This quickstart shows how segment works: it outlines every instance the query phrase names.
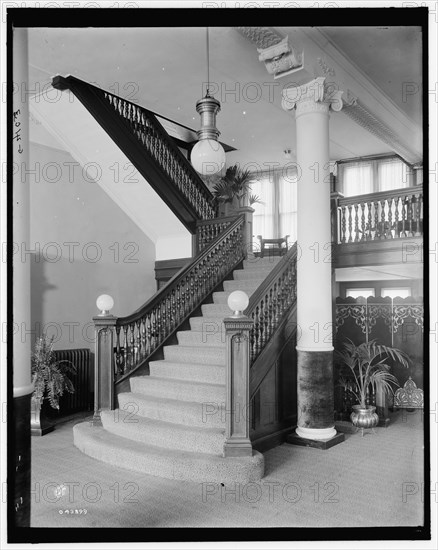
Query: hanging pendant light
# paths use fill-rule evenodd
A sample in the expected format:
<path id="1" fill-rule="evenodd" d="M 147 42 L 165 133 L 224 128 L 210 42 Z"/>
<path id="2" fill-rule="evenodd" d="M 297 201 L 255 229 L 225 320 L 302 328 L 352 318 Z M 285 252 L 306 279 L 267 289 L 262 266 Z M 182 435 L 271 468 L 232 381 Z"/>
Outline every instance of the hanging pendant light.
<path id="1" fill-rule="evenodd" d="M 201 129 L 196 133 L 199 140 L 193 148 L 191 152 L 191 162 L 196 171 L 205 176 L 215 175 L 222 171 L 225 166 L 225 152 L 218 140 L 220 133 L 216 126 L 216 116 L 220 109 L 220 102 L 209 94 L 209 36 L 207 27 L 207 89 L 205 97 L 197 101 L 196 108 L 201 117 Z"/>

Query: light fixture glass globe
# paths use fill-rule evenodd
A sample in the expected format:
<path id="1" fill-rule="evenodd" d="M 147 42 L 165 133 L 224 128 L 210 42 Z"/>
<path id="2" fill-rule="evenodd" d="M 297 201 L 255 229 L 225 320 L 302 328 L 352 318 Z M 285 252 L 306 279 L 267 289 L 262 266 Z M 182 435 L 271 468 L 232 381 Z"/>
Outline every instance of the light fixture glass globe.
<path id="1" fill-rule="evenodd" d="M 213 139 L 202 139 L 196 143 L 191 152 L 191 162 L 196 171 L 201 174 L 207 176 L 217 174 L 224 168 L 226 159 L 225 156 L 225 152 L 221 144 L 217 141 Z"/>
<path id="2" fill-rule="evenodd" d="M 101 310 L 101 314 L 99 315 L 104 315 L 108 314 L 111 309 L 112 309 L 114 305 L 114 301 L 112 297 L 110 295 L 104 294 L 102 295 L 101 295 L 97 298 L 96 303 L 97 307 Z"/>
<path id="3" fill-rule="evenodd" d="M 228 298 L 227 302 L 230 309 L 234 312 L 234 316 L 242 316 L 242 312 L 248 307 L 249 303 L 249 296 L 243 291 L 237 290 L 232 292 Z"/>

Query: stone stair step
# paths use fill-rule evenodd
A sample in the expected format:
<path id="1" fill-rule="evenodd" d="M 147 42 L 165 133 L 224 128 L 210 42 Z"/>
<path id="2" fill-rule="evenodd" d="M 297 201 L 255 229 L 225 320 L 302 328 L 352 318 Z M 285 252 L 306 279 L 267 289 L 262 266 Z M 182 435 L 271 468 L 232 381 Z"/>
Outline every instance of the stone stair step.
<path id="1" fill-rule="evenodd" d="M 213 333 L 213 332 L 222 333 L 224 330 L 223 317 L 205 317 L 201 316 L 199 317 L 192 317 L 189 319 L 190 325 L 192 331 L 206 332 Z"/>
<path id="2" fill-rule="evenodd" d="M 175 345 L 171 346 L 164 346 L 164 358 L 171 361 L 175 361 L 187 363 L 202 363 L 220 365 L 224 365 L 226 352 L 225 347 L 210 347 L 206 346 L 200 349 L 195 346 L 180 346 Z M 211 323 L 208 326 L 205 322 L 201 322 L 200 329 L 202 331 L 207 331 L 214 327 Z M 218 323 L 214 323 L 219 327 L 222 326 Z M 205 318 L 199 318 L 205 321 Z"/>
<path id="3" fill-rule="evenodd" d="M 213 384 L 202 382 L 187 381 L 178 379 L 160 378 L 152 376 L 140 376 L 130 378 L 130 386 L 132 392 L 146 395 L 153 395 L 159 397 L 166 397 L 172 399 L 179 399 L 185 401 L 196 401 L 202 403 L 210 402 L 219 403 L 225 402 L 225 384 Z"/>
<path id="4" fill-rule="evenodd" d="M 185 401 L 142 394 L 138 394 L 131 392 L 125 392 L 118 395 L 119 408 L 132 414 L 163 421 L 204 428 L 218 428 L 225 429 L 226 418 L 225 409 L 225 402 L 221 403 L 206 403 Z"/>
<path id="5" fill-rule="evenodd" d="M 266 269 L 251 269 L 233 270 L 233 276 L 234 280 L 240 280 L 238 281 L 246 280 L 244 281 L 251 280 L 255 280 L 259 281 L 259 284 L 268 276 L 272 269 L 268 268 Z"/>
<path id="6" fill-rule="evenodd" d="M 225 365 L 212 365 L 189 363 L 185 363 L 173 362 L 165 360 L 153 361 L 149 362 L 150 375 L 155 377 L 189 380 L 200 382 L 205 382 L 215 384 L 225 384 Z"/>
<path id="7" fill-rule="evenodd" d="M 178 343 L 182 346 L 200 346 L 221 347 L 226 346 L 225 331 L 215 325 L 213 326 L 204 325 L 203 330 L 201 331 L 181 331 L 177 332 Z M 230 310 L 227 311 L 231 314 Z"/>
<path id="8" fill-rule="evenodd" d="M 229 292 L 236 290 L 242 290 L 248 293 L 251 292 L 251 293 L 255 291 L 264 279 L 256 279 L 238 280 L 234 279 L 232 280 L 227 280 L 223 282 L 224 291 Z"/>
<path id="9" fill-rule="evenodd" d="M 247 269 L 274 268 L 277 263 L 282 260 L 282 257 L 276 256 L 272 256 L 270 257 L 263 257 L 265 258 L 256 257 L 249 259 L 243 261 L 243 269 Z"/>
<path id="10" fill-rule="evenodd" d="M 227 304 L 216 304 L 205 304 L 201 306 L 201 310 L 204 317 L 221 317 L 223 318 L 228 317 L 233 313 L 230 309 Z"/>
<path id="11" fill-rule="evenodd" d="M 103 427 L 93 426 L 88 422 L 83 422 L 75 425 L 73 429 L 74 443 L 77 448 L 89 456 L 115 466 L 164 478 L 202 482 L 215 482 L 219 483 L 232 482 L 246 483 L 250 481 L 260 481 L 264 471 L 264 456 L 254 450 L 252 457 L 244 458 L 225 458 L 211 454 L 189 452 L 158 447 L 129 439 L 106 431 Z"/>
<path id="12" fill-rule="evenodd" d="M 171 423 L 132 414 L 127 411 L 117 409 L 113 411 L 102 411 L 101 418 L 104 429 L 119 436 L 150 445 L 168 449 L 176 449 L 199 453 L 222 454 L 225 437 L 224 429 L 199 427 L 192 427 L 181 424 Z"/>

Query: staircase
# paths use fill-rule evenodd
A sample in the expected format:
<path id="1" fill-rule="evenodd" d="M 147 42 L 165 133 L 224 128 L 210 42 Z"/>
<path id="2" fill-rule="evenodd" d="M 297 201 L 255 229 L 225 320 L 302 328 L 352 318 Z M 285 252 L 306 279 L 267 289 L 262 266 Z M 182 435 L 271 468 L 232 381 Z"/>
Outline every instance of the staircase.
<path id="1" fill-rule="evenodd" d="M 254 451 L 251 458 L 222 458 L 226 418 L 225 399 L 225 336 L 222 319 L 232 314 L 227 304 L 227 298 L 231 292 L 238 289 L 252 295 L 281 259 L 277 257 L 244 259 L 243 269 L 234 269 L 232 280 L 223 281 L 223 291 L 213 292 L 213 303 L 206 303 L 201 306 L 202 316 L 190 316 L 190 330 L 177 332 L 178 345 L 164 345 L 164 360 L 149 361 L 150 376 L 133 376 L 129 379 L 131 391 L 120 393 L 118 399 L 119 408 L 114 410 L 103 410 L 101 414 L 102 428 L 87 423 L 77 424 L 74 428 L 74 443 L 83 452 L 92 457 L 113 465 L 165 478 L 203 482 L 244 482 L 261 480 L 264 472 L 264 459 L 261 453 Z"/>

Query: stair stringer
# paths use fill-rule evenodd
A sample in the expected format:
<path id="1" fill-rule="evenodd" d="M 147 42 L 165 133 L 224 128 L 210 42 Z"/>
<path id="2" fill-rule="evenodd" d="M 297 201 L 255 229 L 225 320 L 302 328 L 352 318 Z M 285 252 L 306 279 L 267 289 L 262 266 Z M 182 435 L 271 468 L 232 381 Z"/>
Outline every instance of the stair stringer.
<path id="1" fill-rule="evenodd" d="M 68 91 L 58 93 L 56 102 L 49 102 L 41 95 L 33 96 L 29 103 L 31 113 L 56 139 L 66 151 L 70 153 L 80 166 L 84 174 L 91 184 L 97 183 L 104 191 L 156 245 L 158 258 L 164 259 L 160 253 L 160 239 L 175 239 L 175 249 L 184 257 L 191 256 L 191 234 L 149 184 L 78 99 Z M 69 167 L 61 167 L 70 178 Z"/>

